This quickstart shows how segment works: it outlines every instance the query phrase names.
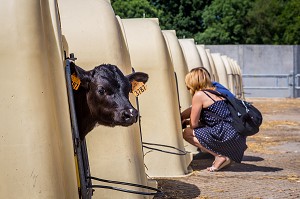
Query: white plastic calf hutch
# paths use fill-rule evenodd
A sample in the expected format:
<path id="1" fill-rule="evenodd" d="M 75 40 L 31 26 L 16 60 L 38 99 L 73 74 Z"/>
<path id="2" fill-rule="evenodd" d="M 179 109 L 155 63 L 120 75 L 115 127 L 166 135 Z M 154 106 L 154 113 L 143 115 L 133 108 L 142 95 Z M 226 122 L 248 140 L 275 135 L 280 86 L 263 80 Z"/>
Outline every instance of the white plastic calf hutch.
<path id="1" fill-rule="evenodd" d="M 219 78 L 216 67 L 211 54 L 209 49 L 205 49 L 207 55 L 212 71 L 213 71 L 211 75 L 213 77 L 211 78 L 215 80 L 213 81 L 219 82 Z"/>
<path id="2" fill-rule="evenodd" d="M 223 55 L 222 54 L 221 58 L 226 69 L 228 84 L 228 88 L 233 94 L 237 94 L 235 92 L 235 88 L 234 73 L 233 69 L 230 64 L 227 56 Z"/>
<path id="3" fill-rule="evenodd" d="M 181 47 L 183 51 L 184 56 L 188 66 L 188 69 L 189 71 L 194 68 L 201 67 L 205 67 L 210 73 L 212 76 L 212 71 L 210 66 L 210 62 L 209 65 L 207 62 L 205 63 L 206 67 L 204 65 L 202 61 L 201 57 L 199 53 L 199 50 L 195 44 L 194 39 L 179 39 L 179 42 Z M 194 154 L 198 153 L 199 152 L 197 148 L 193 146 L 190 146 L 189 149 Z M 206 61 L 208 60 L 203 60 Z"/>
<path id="4" fill-rule="evenodd" d="M 45 198 L 62 199 L 78 198 L 78 194 L 71 128 L 63 59 L 62 42 L 56 0 L 33 0 L 19 1 L 1 1 L 0 12 L 1 29 L 0 34 L 0 66 L 2 67 L 0 88 L 1 92 L 0 103 L 1 116 L 0 145 L 0 157 L 1 161 L 0 168 L 0 198 L 45 199 Z"/>
<path id="5" fill-rule="evenodd" d="M 234 76 L 234 80 L 236 83 L 235 82 L 236 87 L 236 91 L 235 92 L 237 97 L 241 99 L 244 99 L 244 94 L 242 78 L 240 67 L 237 63 L 236 61 L 231 58 L 229 58 L 229 62 L 233 70 Z"/>
<path id="6" fill-rule="evenodd" d="M 165 38 L 169 51 L 172 63 L 173 63 L 174 69 L 176 73 L 179 96 L 179 100 L 181 109 L 181 112 L 191 106 L 191 97 L 190 93 L 187 89 L 185 83 L 185 77 L 188 72 L 189 72 L 186 61 L 183 54 L 182 49 L 180 45 L 175 31 L 162 30 L 163 34 Z M 193 154 L 198 153 L 197 148 L 184 140 L 184 146 L 186 150 L 187 151 Z"/>
<path id="7" fill-rule="evenodd" d="M 215 65 L 219 79 L 219 83 L 220 83 L 225 87 L 228 89 L 229 89 L 228 78 L 226 68 L 224 64 L 220 54 L 218 53 L 213 53 L 211 54 Z"/>
<path id="8" fill-rule="evenodd" d="M 125 75 L 132 72 L 130 58 L 118 19 L 115 15 L 109 2 L 102 0 L 88 0 L 84 1 L 80 0 L 61 0 L 59 3 L 62 25 L 62 31 L 68 42 L 70 52 L 73 52 L 78 59 L 75 63 L 87 70 L 93 69 L 94 67 L 103 63 L 107 63 L 117 65 Z M 128 127 L 117 127 L 113 128 L 98 126 L 87 135 L 87 146 L 89 155 L 91 175 L 100 178 L 109 180 L 126 182 L 148 186 L 156 187 L 156 181 L 151 181 L 147 179 L 144 166 L 141 139 L 138 123 Z M 150 198 L 146 196 L 107 189 L 96 189 L 92 198 L 116 198 L 121 199 Z M 93 181 L 93 184 L 98 184 L 117 187 L 127 189 L 143 192 L 147 192 L 147 190 L 140 188 L 129 188 L 126 186 L 114 185 Z M 136 107 L 136 100 L 133 94 L 130 94 L 130 102 Z"/>
<path id="9" fill-rule="evenodd" d="M 168 50 L 163 36 L 157 20 L 153 19 L 122 19 L 132 63 L 133 66 L 136 70 L 143 71 L 149 74 L 149 80 L 147 84 L 147 91 L 141 96 L 140 105 L 142 137 L 144 144 L 144 155 L 146 170 L 147 174 L 151 177 L 166 177 L 183 176 L 189 173 L 188 166 L 191 161 L 189 154 L 185 154 L 182 133 L 179 109 L 178 97 L 175 78 L 174 71 Z M 156 146 L 158 145 L 165 145 L 170 147 Z M 177 153 L 177 155 L 168 153 L 167 152 Z"/>
<path id="10" fill-rule="evenodd" d="M 182 111 L 191 106 L 191 96 L 185 85 L 185 77 L 188 72 L 188 67 L 178 40 L 175 30 L 163 30 L 163 35 L 166 41 L 167 46 L 169 51 L 171 60 L 175 71 L 176 72 L 178 89 L 179 95 L 179 99 L 181 110 Z"/>
<path id="11" fill-rule="evenodd" d="M 207 69 L 207 70 L 211 76 L 211 78 L 214 82 L 215 78 L 214 80 L 213 70 L 211 66 L 206 52 L 204 48 L 204 45 L 196 45 L 196 47 L 197 49 L 203 64 L 203 67 Z"/>
<path id="12" fill-rule="evenodd" d="M 179 42 L 183 52 L 185 59 L 186 60 L 189 71 L 194 68 L 201 67 L 203 67 L 203 65 L 202 61 L 195 44 L 194 39 L 179 39 Z"/>

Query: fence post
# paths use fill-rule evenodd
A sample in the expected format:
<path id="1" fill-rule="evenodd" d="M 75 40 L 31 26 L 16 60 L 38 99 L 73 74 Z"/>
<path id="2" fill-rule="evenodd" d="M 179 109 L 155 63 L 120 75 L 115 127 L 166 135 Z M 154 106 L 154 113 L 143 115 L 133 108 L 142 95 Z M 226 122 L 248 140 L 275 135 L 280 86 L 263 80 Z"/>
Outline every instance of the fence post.
<path id="1" fill-rule="evenodd" d="M 293 70 L 291 71 L 290 72 L 290 73 L 288 77 L 289 81 L 289 84 L 288 84 L 290 92 L 290 98 L 295 98 L 295 75 Z"/>

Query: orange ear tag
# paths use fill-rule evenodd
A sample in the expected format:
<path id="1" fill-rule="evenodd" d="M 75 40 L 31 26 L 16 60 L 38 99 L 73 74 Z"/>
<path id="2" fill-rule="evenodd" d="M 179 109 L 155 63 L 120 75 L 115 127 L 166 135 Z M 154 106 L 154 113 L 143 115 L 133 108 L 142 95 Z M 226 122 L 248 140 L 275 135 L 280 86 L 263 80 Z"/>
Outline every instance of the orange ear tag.
<path id="1" fill-rule="evenodd" d="M 142 82 L 138 82 L 134 80 L 133 81 L 131 84 L 132 84 L 132 93 L 137 97 L 142 94 L 142 93 L 146 91 L 146 89 L 147 89 L 145 84 Z"/>
<path id="2" fill-rule="evenodd" d="M 80 79 L 77 77 L 75 73 L 74 72 L 71 76 L 72 84 L 72 86 L 74 90 L 78 90 L 79 87 L 81 83 Z"/>

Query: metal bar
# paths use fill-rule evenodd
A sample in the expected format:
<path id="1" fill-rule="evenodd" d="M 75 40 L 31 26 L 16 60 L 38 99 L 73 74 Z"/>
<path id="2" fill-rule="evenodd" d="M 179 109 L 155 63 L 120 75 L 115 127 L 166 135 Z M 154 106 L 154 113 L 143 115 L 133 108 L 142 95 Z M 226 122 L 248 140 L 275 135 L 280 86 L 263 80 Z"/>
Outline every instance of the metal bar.
<path id="1" fill-rule="evenodd" d="M 88 193 L 86 182 L 86 178 L 84 170 L 84 166 L 81 147 L 81 142 L 79 137 L 79 133 L 77 124 L 76 111 L 75 112 L 74 98 L 72 86 L 71 81 L 71 74 L 70 63 L 71 61 L 67 59 L 66 62 L 66 67 L 65 67 L 67 87 L 68 94 L 69 106 L 71 118 L 72 133 L 74 145 L 74 151 L 77 157 L 78 162 L 78 166 L 80 182 L 80 190 L 82 199 L 91 199 L 91 195 L 89 194 Z"/>
<path id="2" fill-rule="evenodd" d="M 288 87 L 244 87 L 244 89 L 251 89 L 266 90 L 285 90 L 290 88 Z"/>
<path id="3" fill-rule="evenodd" d="M 291 75 L 287 74 L 243 74 L 242 77 L 245 78 L 261 78 L 265 77 L 268 78 L 286 78 Z"/>
<path id="4" fill-rule="evenodd" d="M 295 89 L 300 89 L 300 74 L 296 74 L 295 77 Z"/>
<path id="5" fill-rule="evenodd" d="M 267 78 L 271 79 L 271 78 L 275 79 L 275 86 L 256 86 L 248 86 L 250 87 L 245 86 L 244 89 L 249 89 L 266 90 L 283 90 L 288 89 L 290 88 L 289 83 L 289 79 L 291 75 L 287 74 L 242 74 L 243 78 Z M 286 80 L 286 86 L 279 86 L 279 79 L 283 79 L 285 78 Z"/>

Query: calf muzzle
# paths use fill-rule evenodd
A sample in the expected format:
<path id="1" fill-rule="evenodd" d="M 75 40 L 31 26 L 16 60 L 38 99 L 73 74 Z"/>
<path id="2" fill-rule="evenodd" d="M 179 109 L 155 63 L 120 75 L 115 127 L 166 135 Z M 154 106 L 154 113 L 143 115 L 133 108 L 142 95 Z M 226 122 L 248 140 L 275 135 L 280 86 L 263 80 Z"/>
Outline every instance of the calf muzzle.
<path id="1" fill-rule="evenodd" d="M 127 124 L 132 124 L 136 122 L 137 122 L 138 112 L 136 109 L 125 109 L 127 110 L 123 110 L 120 112 L 122 120 Z"/>

